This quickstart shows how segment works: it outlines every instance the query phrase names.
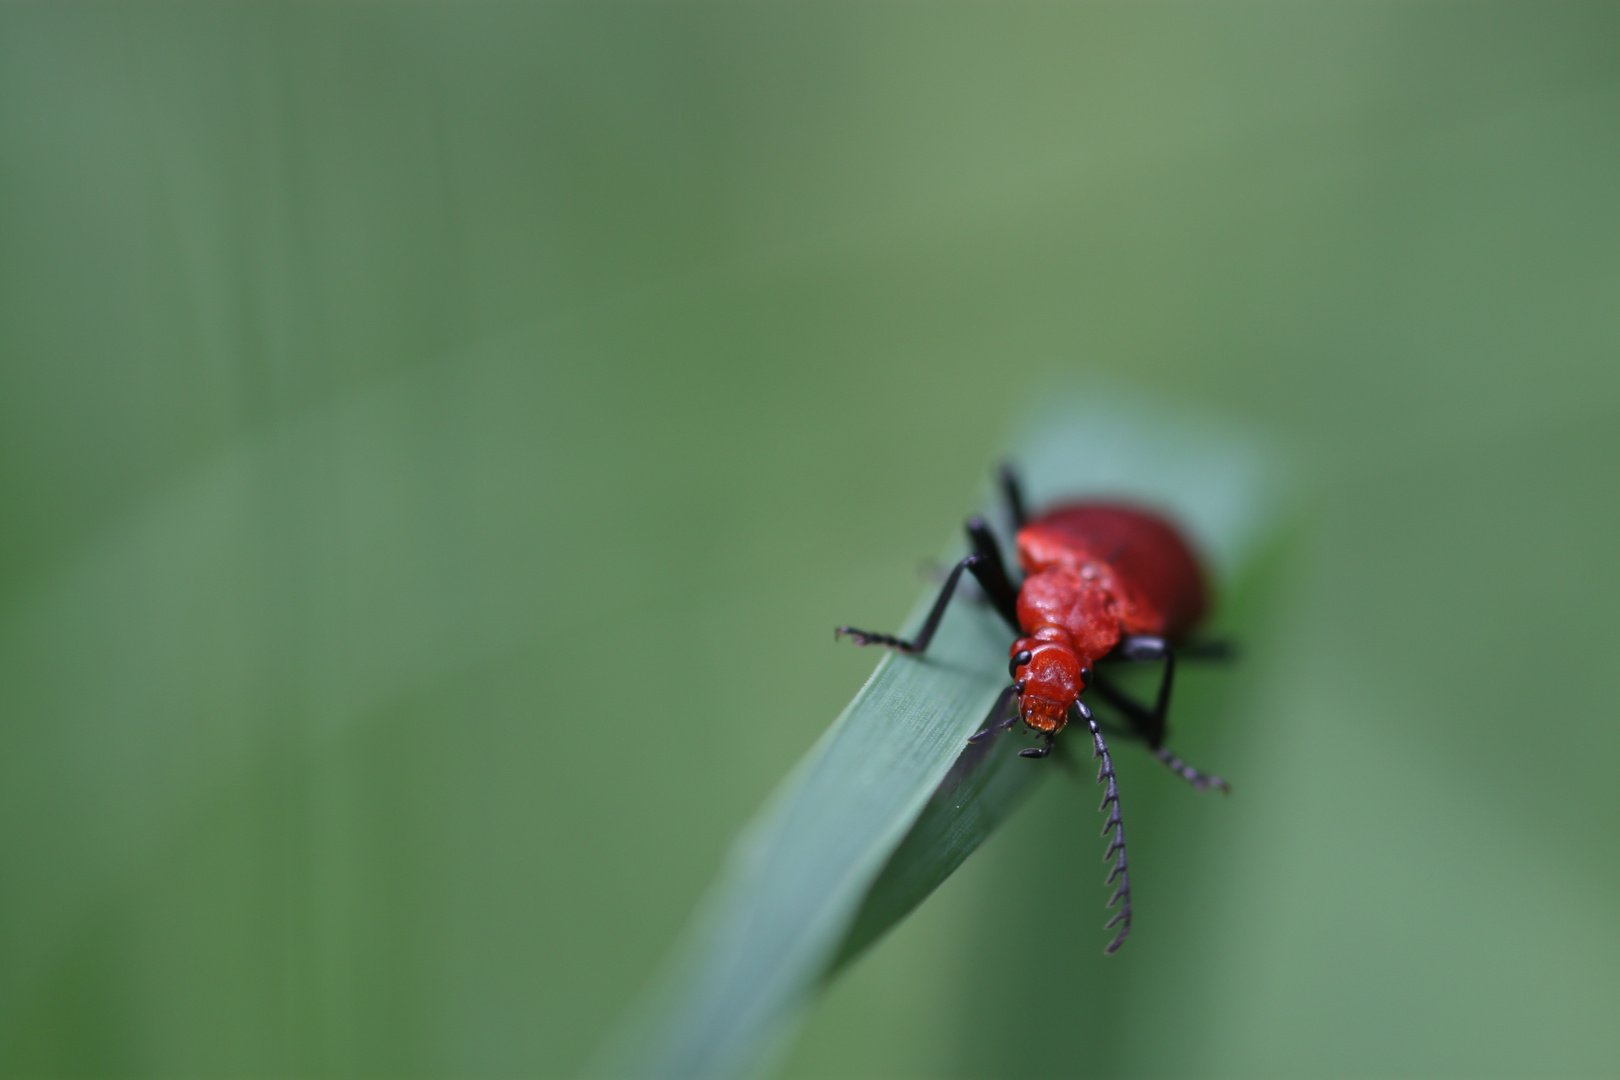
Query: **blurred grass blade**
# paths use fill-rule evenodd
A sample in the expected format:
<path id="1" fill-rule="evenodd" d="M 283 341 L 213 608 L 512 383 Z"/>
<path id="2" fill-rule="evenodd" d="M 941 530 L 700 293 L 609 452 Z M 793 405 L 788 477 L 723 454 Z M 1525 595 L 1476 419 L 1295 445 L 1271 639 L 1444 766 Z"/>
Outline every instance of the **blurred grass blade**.
<path id="1" fill-rule="evenodd" d="M 739 840 L 666 974 L 640 1006 L 595 1073 L 666 1079 L 757 1075 L 775 1059 L 817 986 L 888 931 L 952 873 L 1052 769 L 1016 757 L 1021 741 L 1005 735 L 984 747 L 966 745 L 1006 683 L 1007 629 L 987 605 L 959 602 L 952 607 L 924 659 L 886 655 L 867 684 L 789 776 Z M 1230 581 L 1265 537 L 1272 484 L 1256 449 L 1230 433 L 1199 421 L 1161 415 L 1118 396 L 1093 394 L 1082 408 L 1038 410 L 1014 451 L 1034 506 L 1075 494 L 1114 495 L 1165 509 L 1188 529 L 1220 579 Z M 916 628 L 934 597 L 930 588 L 904 625 Z"/>

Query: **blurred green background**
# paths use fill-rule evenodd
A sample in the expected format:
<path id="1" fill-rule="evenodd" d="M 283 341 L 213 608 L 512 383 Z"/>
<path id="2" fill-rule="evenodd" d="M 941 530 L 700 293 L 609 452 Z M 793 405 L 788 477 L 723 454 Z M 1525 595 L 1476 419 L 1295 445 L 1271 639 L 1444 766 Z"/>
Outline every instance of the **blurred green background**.
<path id="1" fill-rule="evenodd" d="M 1303 514 L 1237 673 L 1189 679 L 1178 748 L 1236 783 L 1227 802 L 1185 793 L 1138 750 L 1121 753 L 1138 901 L 1137 933 L 1123 955 L 1102 961 L 1100 845 L 1090 784 L 1048 783 L 1005 832 L 823 999 L 786 1069 L 790 1077 L 1612 1075 L 1620 1066 L 1620 735 L 1609 677 L 1620 636 L 1620 12 L 1611 5 L 399 4 L 5 5 L 0 17 L 0 1067 L 11 1076 L 569 1076 L 581 1068 L 671 944 L 735 832 L 860 684 L 875 658 L 830 640 L 834 624 L 895 624 L 923 587 L 918 573 L 968 508 L 1002 437 L 1033 398 L 1086 377 L 1225 415 L 1268 441 L 1297 478 Z M 1198 699 L 1226 678 L 1224 721 L 1200 725 Z"/>

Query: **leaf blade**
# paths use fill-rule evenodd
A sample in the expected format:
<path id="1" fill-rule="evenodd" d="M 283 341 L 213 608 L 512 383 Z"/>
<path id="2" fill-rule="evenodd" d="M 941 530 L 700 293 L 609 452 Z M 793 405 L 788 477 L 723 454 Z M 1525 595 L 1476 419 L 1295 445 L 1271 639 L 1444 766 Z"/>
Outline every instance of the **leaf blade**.
<path id="1" fill-rule="evenodd" d="M 666 1079 L 748 1076 L 762 1072 L 785 1045 L 804 1005 L 823 982 L 845 967 L 927 897 L 1012 813 L 1050 768 L 1016 757 L 1019 740 L 1004 735 L 981 747 L 964 744 L 1007 682 L 1005 664 L 1009 631 L 988 605 L 954 602 L 924 658 L 888 654 L 848 707 L 794 769 L 736 844 L 671 966 L 591 1073 Z M 1038 407 L 1014 453 L 1034 507 L 1064 496 L 1118 496 L 1163 510 L 1182 525 L 1222 579 L 1235 580 L 1274 526 L 1279 481 L 1257 445 L 1206 419 L 1169 414 L 1123 395 L 1088 390 L 1082 408 Z M 904 629 L 918 627 L 934 599 L 931 589 L 915 607 Z"/>

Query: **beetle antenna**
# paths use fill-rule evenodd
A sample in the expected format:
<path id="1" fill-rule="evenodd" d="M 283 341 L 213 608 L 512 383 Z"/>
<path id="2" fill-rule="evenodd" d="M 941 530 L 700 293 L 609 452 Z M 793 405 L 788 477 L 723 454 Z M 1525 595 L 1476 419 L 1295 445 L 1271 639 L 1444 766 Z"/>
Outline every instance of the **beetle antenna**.
<path id="1" fill-rule="evenodd" d="M 1088 724 L 1094 744 L 1094 758 L 1102 759 L 1097 782 L 1105 785 L 1105 796 L 1098 810 L 1111 810 L 1101 832 L 1106 838 L 1112 829 L 1112 837 L 1103 861 L 1115 860 L 1104 884 L 1113 884 L 1118 878 L 1118 885 L 1106 906 L 1111 908 L 1118 904 L 1120 908 L 1105 925 L 1105 930 L 1119 924 L 1119 930 L 1104 950 L 1104 954 L 1112 954 L 1121 946 L 1131 930 L 1132 910 L 1126 848 L 1116 774 L 1102 731 L 1089 709 L 1078 703 L 1081 715 Z"/>

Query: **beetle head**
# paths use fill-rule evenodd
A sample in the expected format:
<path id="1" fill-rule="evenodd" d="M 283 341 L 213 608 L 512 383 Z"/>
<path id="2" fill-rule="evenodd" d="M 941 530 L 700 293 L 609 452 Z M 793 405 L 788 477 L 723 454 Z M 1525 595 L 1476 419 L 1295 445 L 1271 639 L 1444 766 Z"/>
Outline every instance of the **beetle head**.
<path id="1" fill-rule="evenodd" d="M 1082 677 L 1083 663 L 1070 644 L 1060 641 L 1032 639 L 1022 639 L 1014 645 L 1014 658 L 1026 651 L 1030 654 L 1028 662 L 1015 668 L 1019 697 L 1019 713 L 1028 726 L 1044 732 L 1059 732 L 1065 724 L 1068 711 L 1085 687 Z"/>

